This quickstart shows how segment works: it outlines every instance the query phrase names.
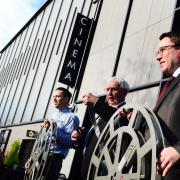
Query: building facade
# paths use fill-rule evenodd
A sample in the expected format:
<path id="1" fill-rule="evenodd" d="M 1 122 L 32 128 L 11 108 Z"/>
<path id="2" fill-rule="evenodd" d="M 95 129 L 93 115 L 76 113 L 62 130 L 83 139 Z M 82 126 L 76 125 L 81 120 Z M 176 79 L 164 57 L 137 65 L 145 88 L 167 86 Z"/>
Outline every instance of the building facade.
<path id="1" fill-rule="evenodd" d="M 127 97 L 126 101 L 141 104 L 150 108 L 153 108 L 157 98 L 159 90 L 159 83 L 162 78 L 162 74 L 159 70 L 159 65 L 155 60 L 156 44 L 161 33 L 172 30 L 180 30 L 179 24 L 180 14 L 180 0 L 110 0 L 48 0 L 14 37 L 0 52 L 0 127 L 8 140 L 5 144 L 7 150 L 13 140 L 18 139 L 27 139 L 27 130 L 39 131 L 43 120 L 54 109 L 51 97 L 55 87 L 62 86 L 67 88 L 72 92 L 73 96 L 71 103 L 80 99 L 85 92 L 91 92 L 97 95 L 105 93 L 103 91 L 105 80 L 114 75 L 120 76 L 127 80 L 131 88 L 134 89 Z M 86 108 L 83 104 L 76 105 L 75 111 L 81 120 L 81 126 L 85 120 Z M 68 176 L 71 170 L 68 160 L 73 161 L 74 150 L 72 150 L 63 167 L 62 171 Z M 75 24 L 78 14 L 82 15 L 80 18 L 82 26 Z M 69 74 L 61 75 L 64 70 L 65 66 L 69 67 Z M 83 34 L 84 28 L 89 22 L 87 32 Z M 63 81 L 63 78 L 68 80 L 73 83 Z M 73 46 L 73 42 L 78 46 Z"/>

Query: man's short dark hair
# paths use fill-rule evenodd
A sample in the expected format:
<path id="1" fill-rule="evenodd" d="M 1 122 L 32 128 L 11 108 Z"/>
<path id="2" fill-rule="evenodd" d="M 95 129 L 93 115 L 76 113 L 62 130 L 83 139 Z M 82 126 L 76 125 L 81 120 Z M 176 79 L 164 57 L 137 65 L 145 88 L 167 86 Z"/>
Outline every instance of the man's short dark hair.
<path id="1" fill-rule="evenodd" d="M 70 100 L 72 96 L 72 95 L 69 91 L 68 89 L 62 87 L 58 87 L 57 89 L 56 87 L 56 90 L 63 91 L 64 98 L 65 97 L 66 97 Z"/>
<path id="2" fill-rule="evenodd" d="M 177 45 L 177 48 L 180 48 L 180 31 L 172 31 L 170 32 L 166 32 L 162 34 L 161 35 L 159 38 L 159 40 L 161 40 L 166 37 L 170 38 L 172 42 L 176 45 Z"/>

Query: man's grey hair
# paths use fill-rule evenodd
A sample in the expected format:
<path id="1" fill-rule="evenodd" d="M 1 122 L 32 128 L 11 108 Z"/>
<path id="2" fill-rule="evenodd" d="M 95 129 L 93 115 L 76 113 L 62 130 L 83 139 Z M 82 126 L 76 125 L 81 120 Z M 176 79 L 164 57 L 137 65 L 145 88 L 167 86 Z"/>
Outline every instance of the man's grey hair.
<path id="1" fill-rule="evenodd" d="M 119 84 L 120 88 L 122 88 L 128 91 L 129 91 L 129 85 L 123 78 L 115 76 L 112 77 L 107 80 L 107 82 L 111 81 L 115 81 Z"/>

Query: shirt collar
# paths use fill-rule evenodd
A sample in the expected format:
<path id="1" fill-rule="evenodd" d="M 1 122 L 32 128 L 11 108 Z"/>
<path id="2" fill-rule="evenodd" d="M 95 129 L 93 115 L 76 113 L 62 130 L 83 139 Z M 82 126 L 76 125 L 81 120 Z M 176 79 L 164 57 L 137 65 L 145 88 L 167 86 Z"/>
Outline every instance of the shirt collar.
<path id="1" fill-rule="evenodd" d="M 173 77 L 177 77 L 180 73 L 180 67 L 177 69 L 176 70 L 173 74 Z"/>
<path id="2" fill-rule="evenodd" d="M 64 107 L 66 108 L 58 109 L 56 110 L 59 112 L 65 112 L 69 111 L 69 107 Z"/>

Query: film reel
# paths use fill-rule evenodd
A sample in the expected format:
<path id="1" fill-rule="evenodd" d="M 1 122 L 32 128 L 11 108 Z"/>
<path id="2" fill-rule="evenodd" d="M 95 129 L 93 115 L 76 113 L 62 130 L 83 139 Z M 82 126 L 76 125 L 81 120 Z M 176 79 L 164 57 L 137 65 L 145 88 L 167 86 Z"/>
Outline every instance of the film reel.
<path id="1" fill-rule="evenodd" d="M 121 118 L 117 112 L 113 115 L 105 127 L 99 138 L 94 150 L 89 167 L 88 171 L 87 180 L 152 180 L 156 180 L 156 158 L 164 146 L 164 141 L 162 131 L 157 119 L 154 113 L 149 109 L 139 105 L 129 104 L 131 105 L 124 105 L 123 108 L 128 110 L 131 109 L 131 113 L 129 117 L 129 122 L 127 126 L 120 126 Z"/>
<path id="2" fill-rule="evenodd" d="M 47 158 L 48 156 L 51 143 L 52 139 L 53 132 L 55 128 L 54 128 L 52 123 L 51 123 L 49 128 L 42 127 L 34 144 L 31 154 L 30 158 L 27 163 L 28 163 L 29 168 L 27 169 L 25 173 L 24 180 L 43 180 L 44 175 L 43 173 L 46 163 Z"/>

